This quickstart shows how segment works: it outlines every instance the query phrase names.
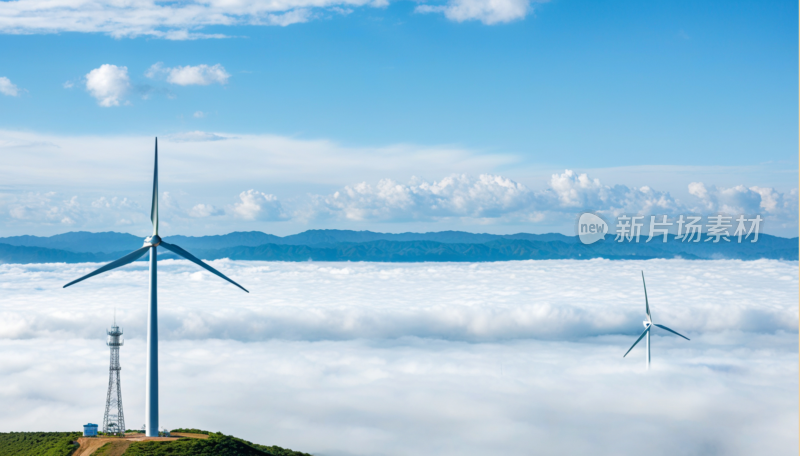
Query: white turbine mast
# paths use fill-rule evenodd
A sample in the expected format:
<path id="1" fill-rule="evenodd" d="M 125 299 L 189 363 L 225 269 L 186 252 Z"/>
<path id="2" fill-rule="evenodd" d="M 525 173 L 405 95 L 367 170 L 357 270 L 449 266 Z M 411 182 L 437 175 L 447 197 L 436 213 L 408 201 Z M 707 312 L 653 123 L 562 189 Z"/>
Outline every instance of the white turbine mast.
<path id="1" fill-rule="evenodd" d="M 689 341 L 690 339 L 663 325 L 653 323 L 648 301 L 644 276 L 643 271 L 642 272 L 642 276 L 644 289 L 646 308 L 646 316 L 647 320 L 643 321 L 645 330 L 622 357 L 626 357 L 629 352 L 646 336 L 646 369 L 649 370 L 651 361 L 650 338 L 650 332 L 653 325 L 679 336 Z"/>
<path id="2" fill-rule="evenodd" d="M 156 137 L 155 144 L 155 158 L 151 212 L 151 220 L 153 227 L 153 234 L 145 239 L 143 247 L 84 276 L 65 285 L 65 288 L 94 276 L 134 262 L 150 251 L 149 269 L 150 273 L 150 305 L 148 311 L 147 342 L 146 395 L 145 427 L 147 436 L 158 437 L 159 427 L 158 374 L 157 290 L 157 247 L 162 247 L 192 262 L 249 293 L 246 289 L 177 245 L 166 243 L 158 236 L 158 154 Z"/>

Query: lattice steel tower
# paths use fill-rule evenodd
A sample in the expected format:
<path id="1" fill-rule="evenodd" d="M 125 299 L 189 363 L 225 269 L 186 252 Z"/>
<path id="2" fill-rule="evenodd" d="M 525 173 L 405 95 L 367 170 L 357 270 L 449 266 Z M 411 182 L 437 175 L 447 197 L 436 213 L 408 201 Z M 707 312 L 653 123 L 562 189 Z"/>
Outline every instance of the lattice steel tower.
<path id="1" fill-rule="evenodd" d="M 114 434 L 123 435 L 125 432 L 125 426 L 121 393 L 120 374 L 121 368 L 119 360 L 119 349 L 124 343 L 122 336 L 123 332 L 116 324 L 116 319 L 113 326 L 107 332 L 108 337 L 107 344 L 110 348 L 110 358 L 109 383 L 103 425 L 103 432 L 107 434 Z"/>

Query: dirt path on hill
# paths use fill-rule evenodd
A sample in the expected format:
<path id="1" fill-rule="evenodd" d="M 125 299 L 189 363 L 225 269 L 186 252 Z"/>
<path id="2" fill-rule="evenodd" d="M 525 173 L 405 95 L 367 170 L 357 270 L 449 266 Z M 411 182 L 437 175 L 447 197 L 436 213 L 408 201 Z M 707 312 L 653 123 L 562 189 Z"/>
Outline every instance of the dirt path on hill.
<path id="1" fill-rule="evenodd" d="M 108 442 L 109 439 L 96 438 L 92 437 L 80 437 L 78 440 L 79 446 L 78 450 L 72 456 L 89 456 L 103 445 Z"/>
<path id="2" fill-rule="evenodd" d="M 110 450 L 105 456 L 121 456 L 128 447 L 133 443 L 139 441 L 174 441 L 179 439 L 176 437 L 146 437 L 142 434 L 133 433 L 128 434 L 124 437 L 81 437 L 77 440 L 80 446 L 73 456 L 90 456 L 106 443 L 112 442 L 114 444 Z"/>

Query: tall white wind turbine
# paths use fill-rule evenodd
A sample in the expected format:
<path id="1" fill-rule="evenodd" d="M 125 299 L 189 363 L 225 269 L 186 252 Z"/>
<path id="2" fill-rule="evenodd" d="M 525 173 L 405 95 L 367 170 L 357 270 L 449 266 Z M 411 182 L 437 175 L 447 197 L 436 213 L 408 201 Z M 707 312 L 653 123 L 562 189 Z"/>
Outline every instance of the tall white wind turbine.
<path id="1" fill-rule="evenodd" d="M 192 262 L 249 293 L 246 289 L 177 245 L 166 243 L 158 236 L 158 170 L 157 137 L 155 147 L 155 158 L 151 212 L 151 219 L 153 227 L 153 234 L 145 239 L 143 247 L 84 276 L 65 285 L 65 288 L 94 276 L 134 262 L 149 251 L 150 255 L 149 269 L 150 273 L 150 303 L 148 311 L 147 340 L 146 391 L 146 435 L 157 437 L 159 432 L 158 369 L 157 295 L 157 247 L 162 247 Z"/>
<path id="2" fill-rule="evenodd" d="M 646 367 L 649 371 L 651 362 L 650 339 L 650 332 L 653 325 L 677 335 L 689 341 L 690 339 L 663 325 L 653 323 L 646 291 L 646 286 L 644 276 L 642 270 L 642 276 L 644 289 L 646 308 L 646 316 L 647 320 L 643 321 L 643 323 L 645 330 L 623 356 L 624 358 L 646 335 Z"/>

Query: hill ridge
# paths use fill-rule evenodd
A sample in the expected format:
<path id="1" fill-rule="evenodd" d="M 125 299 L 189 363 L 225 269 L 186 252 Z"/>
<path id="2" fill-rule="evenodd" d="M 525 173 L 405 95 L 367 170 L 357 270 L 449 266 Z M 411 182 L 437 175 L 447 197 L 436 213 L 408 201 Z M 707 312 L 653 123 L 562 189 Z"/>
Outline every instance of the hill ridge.
<path id="1" fill-rule="evenodd" d="M 288 261 L 354 261 L 401 262 L 446 261 L 469 262 L 557 259 L 652 259 L 659 258 L 756 260 L 761 259 L 798 260 L 798 238 L 788 239 L 760 233 L 758 242 L 682 242 L 672 235 L 666 243 L 658 241 L 647 243 L 614 242 L 614 235 L 607 235 L 605 240 L 587 246 L 579 242 L 576 238 L 559 234 L 539 234 L 519 233 L 511 235 L 478 234 L 456 231 L 394 234 L 344 230 L 309 230 L 292 236 L 281 237 L 256 231 L 230 233 L 225 235 L 194 237 L 177 235 L 163 238 L 185 248 L 200 258 L 209 260 L 227 258 L 235 260 Z M 99 233 L 71 232 L 49 237 L 21 236 L 0 238 L 0 263 L 74 263 L 111 261 L 141 246 L 141 239 L 126 233 L 105 232 Z M 163 259 L 175 258 L 170 252 L 163 252 Z"/>

